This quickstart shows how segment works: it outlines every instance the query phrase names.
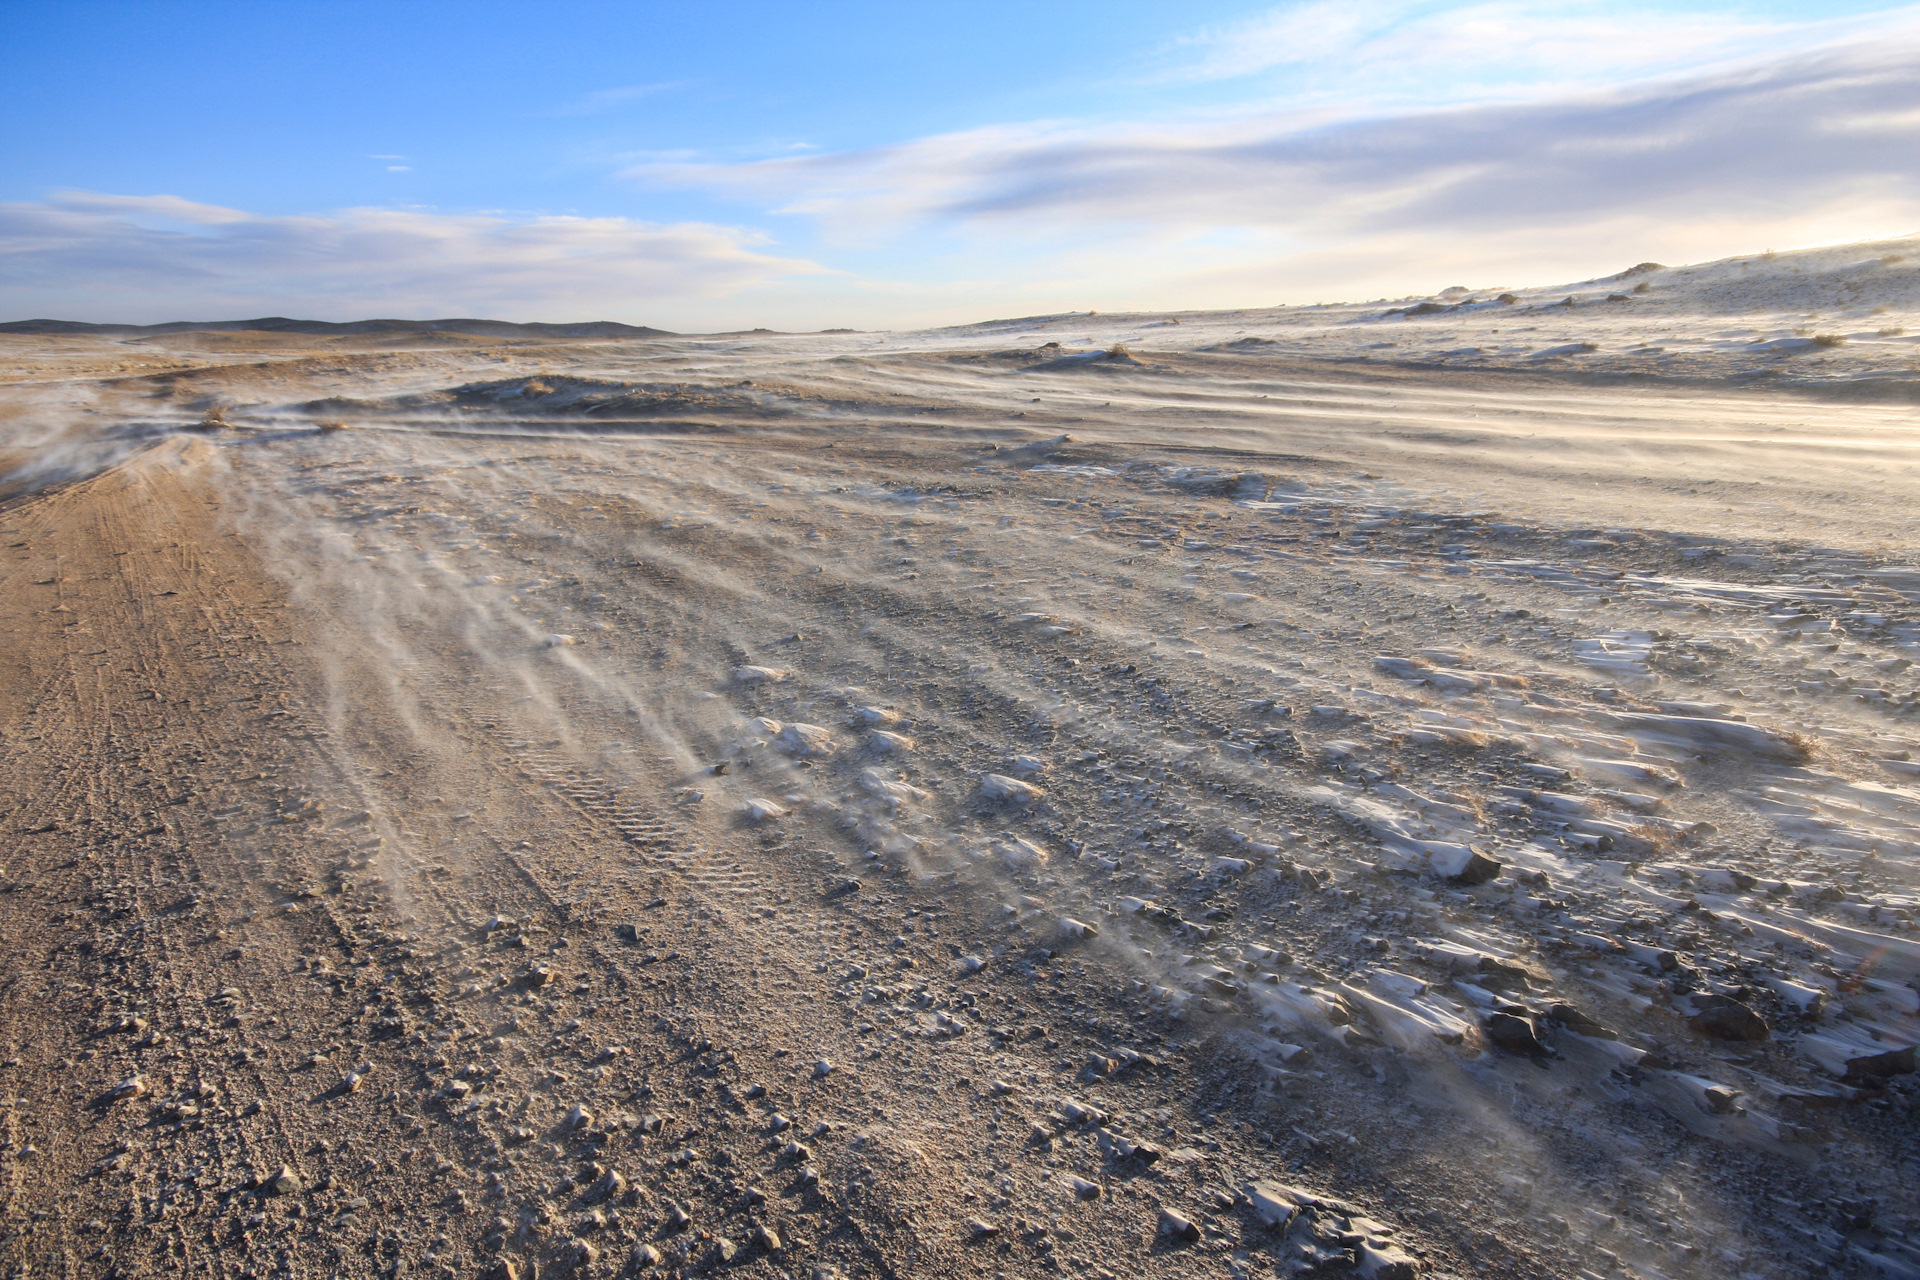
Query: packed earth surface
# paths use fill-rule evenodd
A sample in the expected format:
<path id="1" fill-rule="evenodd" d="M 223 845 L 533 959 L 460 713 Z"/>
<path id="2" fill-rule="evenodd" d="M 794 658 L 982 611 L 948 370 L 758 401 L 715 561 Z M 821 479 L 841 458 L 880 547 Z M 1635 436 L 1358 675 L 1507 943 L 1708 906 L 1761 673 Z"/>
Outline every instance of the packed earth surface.
<path id="1" fill-rule="evenodd" d="M 524 328 L 0 328 L 0 1266 L 9 1277 L 1009 1276 L 1920 1277 L 1915 1041 L 1920 1038 L 1920 557 L 1917 553 L 1920 241 L 1625 273 L 1554 290 L 1185 316 L 1048 316 L 912 334 L 559 334 Z"/>

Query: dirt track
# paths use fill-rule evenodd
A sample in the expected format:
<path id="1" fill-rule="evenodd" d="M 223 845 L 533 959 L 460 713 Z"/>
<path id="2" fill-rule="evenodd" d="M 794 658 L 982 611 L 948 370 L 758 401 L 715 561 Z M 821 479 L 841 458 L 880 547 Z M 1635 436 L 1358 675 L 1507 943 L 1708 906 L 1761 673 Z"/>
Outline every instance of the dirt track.
<path id="1" fill-rule="evenodd" d="M 1914 598 L 1886 554 L 1903 475 L 1832 519 L 1833 548 L 1709 537 L 1680 488 L 1570 529 L 1549 512 L 1656 397 L 1294 368 L 1185 356 L 1092 374 L 934 356 L 852 360 L 773 343 L 555 347 L 535 374 L 502 382 L 484 350 L 353 369 L 244 363 L 119 387 L 97 403 L 148 431 L 0 512 L 4 774 L 2 1255 L 18 1275 L 611 1274 L 657 1268 L 846 1276 L 1329 1273 L 1788 1275 L 1901 1253 L 1914 1181 L 1910 1076 L 1833 1080 L 1795 1045 L 1830 1026 L 1767 983 L 1788 978 L 1895 1039 L 1909 1028 L 1914 793 L 1906 789 Z M 1741 425 L 1881 412 L 1748 396 L 1693 404 L 1701 458 L 1776 502 L 1815 505 L 1820 478 L 1737 447 Z M 1450 422 L 1358 429 L 1384 397 L 1453 403 L 1524 402 L 1565 445 L 1542 460 Z M 1700 1036 L 1689 999 L 1719 992 L 1760 1010 L 1776 1028 L 1764 1045 Z M 1469 835 L 1506 873 L 1477 887 L 1435 871 Z M 1501 1052 L 1488 992 L 1541 1036 L 1541 1054 Z M 1774 825 L 1792 788 L 1826 822 L 1812 842 Z M 210 397 L 237 406 L 234 431 L 176 434 Z M 1477 477 L 1477 512 L 1439 492 L 1435 478 Z M 1575 1004 L 1623 1038 L 1570 1034 Z M 1865 987 L 1857 934 L 1886 949 Z"/>

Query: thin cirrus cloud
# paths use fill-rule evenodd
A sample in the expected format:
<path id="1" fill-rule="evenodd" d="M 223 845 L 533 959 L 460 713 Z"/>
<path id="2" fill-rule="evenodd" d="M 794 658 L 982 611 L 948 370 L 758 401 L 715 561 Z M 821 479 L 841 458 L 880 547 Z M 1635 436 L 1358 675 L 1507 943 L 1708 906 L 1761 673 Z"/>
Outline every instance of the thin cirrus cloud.
<path id="1" fill-rule="evenodd" d="M 14 313 L 149 321 L 268 312 L 347 320 L 377 314 L 423 317 L 461 312 L 529 319 L 575 319 L 588 314 L 653 321 L 698 315 L 718 301 L 824 271 L 811 262 L 761 253 L 764 237 L 749 230 L 703 223 L 652 224 L 624 218 L 456 216 L 408 210 L 351 209 L 320 216 L 267 216 L 165 196 L 129 196 L 74 192 L 45 202 L 0 204 L 0 276 Z"/>
<path id="2" fill-rule="evenodd" d="M 1801 22 L 1759 18 L 1719 9 L 1632 6 L 1588 0 L 1486 0 L 1468 5 L 1421 0 L 1313 0 L 1179 38 L 1163 49 L 1154 78 L 1170 81 L 1212 81 L 1281 74 L 1295 92 L 1326 92 L 1363 83 L 1369 95 L 1389 99 L 1457 100 L 1498 86 L 1517 87 L 1669 72 L 1716 61 L 1807 47 L 1899 22 L 1914 9 L 1844 19 Z"/>
<path id="3" fill-rule="evenodd" d="M 635 102 L 683 87 L 684 81 L 663 82 L 626 86 L 593 91 L 550 109 L 546 114 L 554 116 L 584 116 L 600 114 L 616 110 Z"/>
<path id="4" fill-rule="evenodd" d="M 1346 115 L 1296 110 L 1158 126 L 1042 124 L 971 130 L 862 151 L 723 165 L 659 164 L 635 170 L 636 178 L 706 187 L 816 218 L 845 241 L 877 227 L 947 226 L 980 240 L 1066 241 L 1117 229 L 1168 240 L 1232 228 L 1290 240 L 1297 251 L 1410 234 L 1480 238 L 1488 260 L 1498 260 L 1500 237 L 1513 232 L 1574 237 L 1591 226 L 1659 228 L 1681 220 L 1756 237 L 1852 206 L 1873 221 L 1848 238 L 1891 233 L 1888 219 L 1920 221 L 1920 84 L 1920 39 L 1909 28 L 1894 35 L 1598 91 L 1509 102 Z"/>

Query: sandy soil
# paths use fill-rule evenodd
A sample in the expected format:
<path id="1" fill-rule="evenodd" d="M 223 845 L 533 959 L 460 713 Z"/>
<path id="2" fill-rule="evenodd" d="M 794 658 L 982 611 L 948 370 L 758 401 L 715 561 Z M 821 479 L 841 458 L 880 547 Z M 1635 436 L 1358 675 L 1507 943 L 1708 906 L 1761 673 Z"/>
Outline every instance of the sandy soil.
<path id="1" fill-rule="evenodd" d="M 505 1275 L 1668 1276 L 1920 1275 L 1913 1056 L 1920 1011 L 1920 727 L 1912 357 L 1896 335 L 1767 354 L 1700 341 L 1681 368 L 1632 350 L 1914 303 L 1913 278 L 1832 284 L 1901 268 L 1897 244 L 1627 277 L 1622 303 L 1497 302 L 1381 320 L 1383 306 L 1198 317 L 1046 317 L 919 334 L 763 335 L 348 351 L 234 339 L 8 335 L 0 418 L 9 476 L 0 515 L 0 865 L 0 1255 L 12 1275 Z M 1414 359 L 1405 345 L 1471 346 L 1491 307 L 1537 327 L 1529 352 L 1601 326 L 1617 368 L 1563 370 L 1575 356 Z"/>

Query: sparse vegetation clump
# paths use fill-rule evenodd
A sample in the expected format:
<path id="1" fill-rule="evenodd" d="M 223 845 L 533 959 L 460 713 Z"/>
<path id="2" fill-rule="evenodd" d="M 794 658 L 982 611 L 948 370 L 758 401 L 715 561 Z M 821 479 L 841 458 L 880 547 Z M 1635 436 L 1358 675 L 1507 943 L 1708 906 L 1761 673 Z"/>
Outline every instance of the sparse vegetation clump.
<path id="1" fill-rule="evenodd" d="M 1113 360 L 1132 360 L 1132 355 L 1128 348 L 1123 344 L 1116 343 L 1105 351 L 1106 358 Z"/>
<path id="2" fill-rule="evenodd" d="M 1847 340 L 1844 335 L 1829 333 L 1815 333 L 1811 340 L 1813 345 L 1818 348 L 1825 349 L 1835 348 L 1844 345 Z"/>

